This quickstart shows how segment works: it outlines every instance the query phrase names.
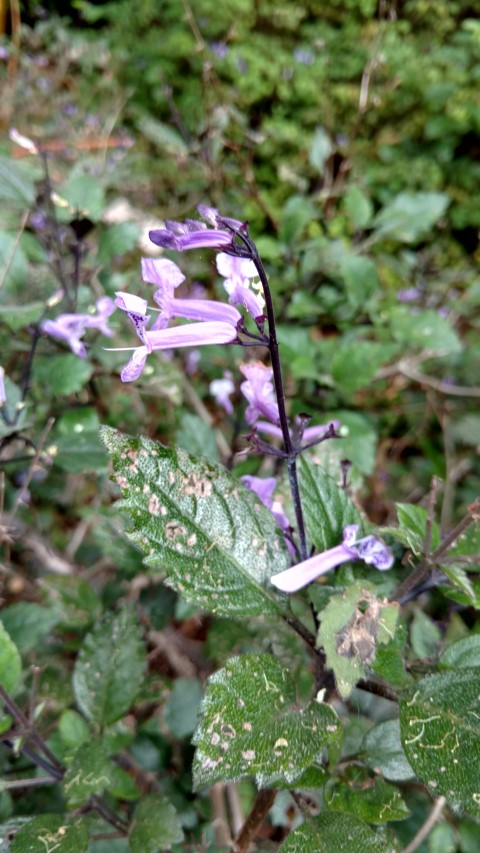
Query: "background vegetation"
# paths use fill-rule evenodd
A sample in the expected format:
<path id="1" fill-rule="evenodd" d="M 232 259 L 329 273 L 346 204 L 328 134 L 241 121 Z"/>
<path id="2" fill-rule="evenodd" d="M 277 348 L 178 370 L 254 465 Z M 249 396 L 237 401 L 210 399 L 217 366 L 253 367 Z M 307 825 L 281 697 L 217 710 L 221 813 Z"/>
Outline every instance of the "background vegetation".
<path id="1" fill-rule="evenodd" d="M 123 535 L 107 455 L 97 433 L 101 423 L 218 459 L 239 474 L 273 473 L 257 455 L 231 455 L 244 447 L 238 350 L 214 348 L 158 360 L 138 382 L 123 386 L 118 376 L 125 355 L 104 350 L 105 339 L 90 333 L 87 361 L 40 333 L 39 322 L 62 311 L 86 311 L 103 295 L 126 289 L 143 296 L 139 258 L 152 252 L 145 235 L 154 224 L 194 214 L 197 203 L 212 203 L 225 215 L 247 220 L 271 277 L 291 413 L 309 411 L 317 423 L 340 418 L 344 441 L 322 445 L 321 464 L 338 480 L 342 458 L 351 461 L 350 495 L 376 525 L 397 525 L 396 501 L 416 506 L 412 531 L 427 504 L 441 536 L 461 519 L 478 494 L 480 307 L 478 266 L 480 215 L 480 24 L 477 4 L 463 0 L 296 0 L 120 0 L 108 3 L 12 3 L 4 15 L 0 54 L 2 139 L 0 143 L 0 338 L 7 399 L 0 418 L 2 485 L 2 684 L 15 698 L 16 710 L 5 705 L 0 850 L 38 850 L 14 831 L 32 816 L 47 814 L 55 834 L 66 811 L 89 819 L 71 823 L 60 851 L 216 850 L 228 845 L 222 821 L 237 829 L 256 797 L 252 780 L 191 792 L 192 736 L 206 678 L 236 653 L 273 648 L 295 678 L 300 700 L 309 697 L 314 681 L 310 660 L 297 640 L 261 619 L 244 622 L 214 617 L 194 607 L 145 571 L 140 553 Z M 347 734 L 341 748 L 340 810 L 377 826 L 389 823 L 380 848 L 403 850 L 432 811 L 432 790 L 402 767 L 403 752 L 389 776 L 379 745 L 391 713 L 388 702 L 356 691 L 340 708 Z M 426 672 L 452 643 L 478 635 L 478 533 L 468 539 L 468 564 L 451 568 L 450 585 L 428 591 L 403 607 L 406 670 Z M 430 853 L 472 853 L 480 847 L 479 811 L 447 804 L 415 848 Z M 74 779 L 76 761 L 111 780 L 104 789 L 66 789 L 62 778 L 25 789 L 17 781 L 32 774 L 32 725 Z M 256 849 L 275 850 L 298 822 L 301 808 L 281 790 Z M 382 791 L 363 812 L 351 793 L 368 789 L 374 767 L 397 786 L 396 810 L 382 819 Z M 213 256 L 202 251 L 182 259 L 182 270 L 210 295 L 220 294 Z M 81 669 L 84 660 L 100 668 L 111 687 L 100 713 L 82 700 Z M 227 416 L 213 400 L 208 387 L 229 368 L 237 383 L 234 416 Z M 132 345 L 126 323 L 114 314 L 115 346 Z M 114 643 L 125 652 L 121 677 L 109 668 Z M 36 143 L 37 153 L 29 152 L 13 130 Z M 332 797 L 320 792 L 321 808 L 335 810 Z M 166 835 L 146 820 L 155 811 Z M 408 567 L 412 539 L 405 541 L 404 572 Z"/>

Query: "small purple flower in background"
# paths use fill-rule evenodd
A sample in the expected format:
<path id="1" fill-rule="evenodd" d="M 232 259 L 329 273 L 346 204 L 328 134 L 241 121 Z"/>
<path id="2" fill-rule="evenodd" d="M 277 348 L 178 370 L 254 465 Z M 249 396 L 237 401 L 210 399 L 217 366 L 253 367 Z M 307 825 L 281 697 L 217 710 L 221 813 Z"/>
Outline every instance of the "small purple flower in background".
<path id="1" fill-rule="evenodd" d="M 4 368 L 0 365 L 0 407 L 2 407 L 7 401 L 5 386 L 4 381 L 5 373 Z"/>
<path id="2" fill-rule="evenodd" d="M 214 380 L 210 383 L 209 390 L 219 406 L 221 406 L 226 412 L 229 415 L 233 414 L 233 405 L 229 397 L 235 392 L 235 387 L 232 376 L 231 371 L 225 371 L 223 377 L 224 378 Z"/>
<path id="3" fill-rule="evenodd" d="M 62 314 L 53 320 L 46 320 L 41 323 L 41 328 L 44 333 L 63 341 L 68 345 L 74 354 L 82 358 L 87 358 L 87 351 L 81 339 L 88 328 L 97 329 L 101 334 L 111 337 L 114 333 L 106 322 L 115 309 L 115 302 L 108 297 L 103 297 L 96 301 L 97 314 Z"/>
<path id="4" fill-rule="evenodd" d="M 217 255 L 216 263 L 219 274 L 225 278 L 224 285 L 225 289 L 229 295 L 229 304 L 234 305 L 242 305 L 254 319 L 263 316 L 263 301 L 251 291 L 249 279 L 257 277 L 258 273 L 254 263 L 248 259 L 235 257 L 222 252 Z"/>
<path id="5" fill-rule="evenodd" d="M 271 577 L 270 582 L 280 590 L 286 592 L 295 592 L 307 585 L 318 577 L 345 562 L 361 560 L 381 571 L 389 570 L 395 561 L 391 551 L 381 540 L 372 535 L 357 540 L 358 525 L 349 525 L 344 528 L 342 544 L 329 549 Z"/>
<path id="6" fill-rule="evenodd" d="M 223 219 L 215 209 L 201 204 L 198 208 L 200 216 L 214 227 L 208 228 L 206 224 L 197 220 L 188 219 L 182 222 L 178 222 L 167 220 L 163 229 L 149 231 L 149 238 L 156 245 L 169 249 L 180 251 L 199 248 L 213 248 L 219 249 L 232 247 L 234 235 L 228 226 L 237 230 L 243 226 L 239 221 L 227 218 Z"/>
<path id="7" fill-rule="evenodd" d="M 293 51 L 293 57 L 295 61 L 301 64 L 308 65 L 312 65 L 315 59 L 315 54 L 310 50 L 303 48 L 299 47 Z"/>
<path id="8" fill-rule="evenodd" d="M 273 496 L 277 483 L 276 478 L 261 478 L 249 475 L 244 475 L 241 479 L 243 483 L 249 490 L 254 492 L 265 506 L 271 511 L 280 528 L 284 531 L 289 531 L 291 528 L 290 522 L 284 512 L 280 502 L 274 500 Z"/>
<path id="9" fill-rule="evenodd" d="M 249 403 L 245 414 L 247 422 L 251 425 L 256 424 L 258 418 L 262 416 L 275 423 L 279 421 L 279 413 L 272 380 L 273 376 L 273 369 L 258 361 L 241 365 L 240 369 L 247 380 L 241 384 L 241 391 Z"/>
<path id="10" fill-rule="evenodd" d="M 396 297 L 399 302 L 404 303 L 408 303 L 416 301 L 421 297 L 421 292 L 417 287 L 407 288 L 401 289 L 396 293 Z"/>

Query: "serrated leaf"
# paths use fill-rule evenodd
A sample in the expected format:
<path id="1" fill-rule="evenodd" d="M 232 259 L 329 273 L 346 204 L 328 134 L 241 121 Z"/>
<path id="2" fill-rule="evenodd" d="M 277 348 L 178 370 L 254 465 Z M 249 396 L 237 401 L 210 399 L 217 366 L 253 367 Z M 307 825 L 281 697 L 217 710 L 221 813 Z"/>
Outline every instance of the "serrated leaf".
<path id="1" fill-rule="evenodd" d="M 19 683 L 21 674 L 21 658 L 18 649 L 2 623 L 0 621 L 0 682 L 6 691 L 10 693 L 14 693 Z"/>
<path id="2" fill-rule="evenodd" d="M 450 669 L 455 669 L 467 667 L 480 667 L 480 635 L 476 634 L 461 639 L 446 648 L 441 655 L 439 662 L 439 667 Z"/>
<path id="3" fill-rule="evenodd" d="M 69 353 L 35 358 L 34 366 L 34 380 L 47 386 L 51 394 L 63 394 L 67 395 L 81 391 L 90 379 L 94 369 L 92 364 Z"/>
<path id="4" fill-rule="evenodd" d="M 412 243 L 417 240 L 434 225 L 447 209 L 449 202 L 449 198 L 445 193 L 431 192 L 407 192 L 400 193 L 388 204 L 383 208 L 375 218 L 374 223 L 378 235 L 384 237 L 390 237 L 401 242 Z"/>
<path id="5" fill-rule="evenodd" d="M 397 848 L 390 846 L 386 847 L 385 838 L 383 834 L 374 831 L 363 821 L 351 815 L 331 812 L 322 815 L 304 824 L 290 834 L 285 842 L 281 845 L 279 853 L 337 853 L 387 853 L 395 853 Z"/>
<path id="6" fill-rule="evenodd" d="M 115 476 L 126 497 L 118 505 L 128 511 L 134 524 L 128 535 L 148 555 L 144 562 L 154 572 L 167 574 L 166 582 L 189 601 L 211 612 L 239 617 L 280 613 L 284 605 L 267 583 L 271 575 L 289 567 L 290 560 L 281 532 L 269 510 L 246 488 L 219 464 L 195 457 L 178 448 L 170 448 L 146 438 L 132 438 L 107 427 L 101 427 L 101 437 L 113 459 Z"/>
<path id="7" fill-rule="evenodd" d="M 318 645 L 324 647 L 328 667 L 333 670 L 338 690 L 342 698 L 347 698 L 355 685 L 365 674 L 367 670 L 375 661 L 378 644 L 390 642 L 393 638 L 399 613 L 399 607 L 377 598 L 374 594 L 374 587 L 366 582 L 358 581 L 342 593 L 333 596 L 322 612 L 322 619 L 318 635 Z"/>
<path id="8" fill-rule="evenodd" d="M 75 807 L 81 806 L 89 800 L 92 795 L 101 793 L 111 785 L 114 774 L 114 767 L 108 756 L 106 745 L 103 739 L 99 737 L 91 740 L 87 743 L 82 744 L 75 752 L 70 766 L 64 776 L 63 785 L 65 796 L 70 806 Z"/>
<path id="9" fill-rule="evenodd" d="M 114 615 L 108 614 L 85 639 L 76 662 L 73 677 L 73 687 L 76 701 L 86 717 L 96 723 L 100 727 L 114 722 L 122 717 L 129 709 L 134 701 L 142 682 L 145 669 L 145 648 L 141 638 L 141 632 L 132 613 L 127 610 L 122 610 Z"/>
<path id="10" fill-rule="evenodd" d="M 336 781 L 325 791 L 325 802 L 330 810 L 353 815 L 369 823 L 378 824 L 384 824 L 390 821 L 404 820 L 409 816 L 410 812 L 397 788 L 378 778 L 374 780 L 361 779 L 355 784 Z"/>
<path id="11" fill-rule="evenodd" d="M 425 539 L 427 526 L 428 512 L 425 508 L 417 505 L 406 503 L 397 503 L 396 508 L 398 520 L 400 527 L 414 534 L 421 543 L 423 545 Z M 439 546 L 441 539 L 439 525 L 434 521 L 431 530 L 431 550 L 435 550 Z M 419 554 L 423 552 L 417 550 L 413 552 Z"/>
<path id="12" fill-rule="evenodd" d="M 408 760 L 417 775 L 427 786 L 433 798 L 443 794 L 454 812 L 480 816 L 480 672 L 478 668 L 466 667 L 425 678 L 418 682 L 400 702 L 400 717 L 402 742 Z"/>
<path id="13" fill-rule="evenodd" d="M 361 524 L 361 519 L 355 506 L 347 495 L 328 474 L 311 460 L 301 455 L 298 468 L 300 487 L 303 500 L 304 513 L 309 542 L 313 543 L 318 551 L 323 551 L 340 544 L 343 540 L 343 530 L 346 525 L 353 524 Z"/>
<path id="14" fill-rule="evenodd" d="M 158 853 L 158 851 L 171 849 L 172 844 L 180 843 L 184 837 L 180 821 L 174 808 L 167 798 L 151 794 L 144 797 L 140 802 L 136 810 L 129 836 L 129 843 L 132 853 Z"/>
<path id="15" fill-rule="evenodd" d="M 400 734 L 400 719 L 392 719 L 380 723 L 368 732 L 364 740 L 364 759 L 370 768 L 381 772 L 385 779 L 392 781 L 405 781 L 414 777 L 414 772 L 407 760 L 402 744 Z"/>
<path id="16" fill-rule="evenodd" d="M 88 830 L 86 820 L 82 818 L 69 822 L 60 815 L 52 814 L 46 814 L 35 817 L 19 829 L 14 838 L 11 845 L 11 853 L 54 853 L 83 853 L 87 850 L 89 843 Z"/>
<path id="17" fill-rule="evenodd" d="M 294 683 L 288 671 L 273 656 L 249 654 L 231 659 L 225 668 L 217 672 L 209 679 L 206 693 L 200 708 L 200 723 L 193 739 L 197 747 L 194 762 L 194 779 L 195 787 L 252 776 L 260 787 L 293 783 L 319 758 L 323 749 L 339 740 L 340 723 L 333 709 L 326 705 L 314 701 L 299 711 L 292 707 L 296 700 Z"/>

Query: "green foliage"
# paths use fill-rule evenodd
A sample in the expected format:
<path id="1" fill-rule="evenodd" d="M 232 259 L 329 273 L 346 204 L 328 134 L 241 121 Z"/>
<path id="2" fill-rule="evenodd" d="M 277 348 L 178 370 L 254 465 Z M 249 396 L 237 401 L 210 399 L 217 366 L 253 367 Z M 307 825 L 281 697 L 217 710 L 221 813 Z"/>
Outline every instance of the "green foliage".
<path id="1" fill-rule="evenodd" d="M 77 659 L 73 679 L 73 685 L 76 701 L 83 713 L 99 727 L 112 723 L 124 716 L 134 702 L 143 679 L 145 667 L 144 648 L 134 615 L 127 610 L 122 610 L 117 614 L 108 614 L 86 637 Z"/>
<path id="2" fill-rule="evenodd" d="M 11 847 L 12 853 L 43 853 L 47 850 L 53 849 L 59 853 L 83 853 L 87 850 L 89 843 L 88 830 L 86 821 L 83 817 L 67 823 L 60 815 L 46 814 L 32 819 L 15 834 Z"/>
<path id="3" fill-rule="evenodd" d="M 162 850 L 170 850 L 172 845 L 182 842 L 184 836 L 178 817 L 173 806 L 166 798 L 151 794 L 144 798 L 136 810 L 129 835 L 129 841 L 130 849 L 136 853 L 155 853 Z"/>
<path id="4" fill-rule="evenodd" d="M 353 847 L 359 853 L 384 853 L 386 840 L 384 836 L 374 832 L 365 822 L 351 815 L 343 815 L 332 812 L 322 815 L 304 824 L 289 835 L 288 839 L 280 846 L 281 853 L 329 853 L 333 850 L 343 853 L 350 853 Z M 390 849 L 395 853 L 399 848 L 393 845 Z"/>
<path id="5" fill-rule="evenodd" d="M 147 553 L 145 563 L 152 572 L 166 572 L 168 584 L 194 603 L 220 615 L 250 616 L 258 614 L 278 614 L 282 607 L 275 594 L 266 585 L 272 574 L 288 567 L 288 554 L 273 517 L 251 492 L 246 489 L 222 467 L 174 448 L 168 448 L 144 438 L 134 439 L 103 426 L 101 436 L 113 458 L 116 480 L 126 496 L 119 506 L 128 511 L 134 524 L 128 536 Z"/>
<path id="6" fill-rule="evenodd" d="M 21 672 L 21 659 L 18 649 L 5 629 L 4 625 L 0 623 L 0 682 L 6 691 L 15 692 L 20 680 Z"/>
<path id="7" fill-rule="evenodd" d="M 196 787 L 211 784 L 219 779 L 233 780 L 248 776 L 254 777 L 259 787 L 275 786 L 290 787 L 299 780 L 303 773 L 313 762 L 320 761 L 324 748 L 339 741 L 341 727 L 338 718 L 332 708 L 315 700 L 301 710 L 295 710 L 292 706 L 296 699 L 294 684 L 287 670 L 272 656 L 251 654 L 231 659 L 226 667 L 211 676 L 200 710 L 200 723 L 194 738 L 196 749 L 194 764 L 194 780 Z"/>
<path id="8" fill-rule="evenodd" d="M 343 530 L 345 526 L 352 524 L 360 524 L 361 520 L 358 511 L 346 494 L 322 468 L 304 456 L 300 458 L 299 471 L 300 484 L 305 503 L 305 513 L 308 535 L 318 551 L 324 551 L 341 543 L 343 539 Z"/>

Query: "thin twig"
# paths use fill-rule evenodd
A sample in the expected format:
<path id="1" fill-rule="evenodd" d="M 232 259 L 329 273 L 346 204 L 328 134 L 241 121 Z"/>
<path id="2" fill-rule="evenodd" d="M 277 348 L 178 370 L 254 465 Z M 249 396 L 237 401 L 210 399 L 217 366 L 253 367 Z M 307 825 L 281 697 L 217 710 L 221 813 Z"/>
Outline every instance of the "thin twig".
<path id="1" fill-rule="evenodd" d="M 414 853 L 428 836 L 431 830 L 440 817 L 446 803 L 446 799 L 444 796 L 440 796 L 434 803 L 431 811 L 423 825 L 420 828 L 410 843 L 404 849 L 403 853 Z"/>
<path id="2" fill-rule="evenodd" d="M 0 290 L 5 281 L 14 258 L 20 240 L 26 225 L 30 211 L 26 210 L 23 215 L 20 224 L 20 226 L 12 244 L 10 251 L 7 256 L 4 266 L 0 274 Z"/>
<path id="3" fill-rule="evenodd" d="M 36 465 L 38 462 L 46 442 L 49 433 L 52 428 L 55 421 L 55 418 L 50 418 L 47 423 L 41 435 L 36 452 L 25 478 L 25 480 L 18 492 L 12 508 L 8 516 L 9 523 L 13 520 L 20 505 L 24 499 L 29 487 Z"/>
<path id="4" fill-rule="evenodd" d="M 267 814 L 274 802 L 277 793 L 276 789 L 266 788 L 258 792 L 258 793 L 251 810 L 242 828 L 235 838 L 231 848 L 230 853 L 246 853 L 258 830 L 264 821 Z"/>

